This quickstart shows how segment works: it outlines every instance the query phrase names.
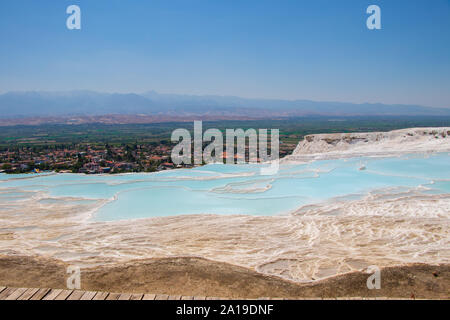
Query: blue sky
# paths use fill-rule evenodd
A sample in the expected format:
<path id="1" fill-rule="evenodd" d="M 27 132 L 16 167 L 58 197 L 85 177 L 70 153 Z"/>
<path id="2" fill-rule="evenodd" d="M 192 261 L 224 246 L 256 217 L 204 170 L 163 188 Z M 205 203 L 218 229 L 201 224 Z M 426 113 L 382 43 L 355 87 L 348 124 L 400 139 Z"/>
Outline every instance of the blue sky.
<path id="1" fill-rule="evenodd" d="M 171 93 L 232 95 L 246 97 L 296 99 L 308 99 L 322 101 L 372 102 L 415 104 L 450 107 L 450 0 L 392 0 L 388 1 L 342 0 L 274 1 L 258 0 L 183 0 L 126 0 L 52 0 L 1 0 L 0 8 L 0 92 L 30 90 L 58 91 L 62 90 L 85 89 L 108 92 L 143 92 L 149 90 Z M 72 4 L 79 4 L 82 14 L 82 30 L 68 30 L 66 26 L 66 7 Z M 366 9 L 371 3 L 381 6 L 382 30 L 367 30 L 366 25 Z"/>

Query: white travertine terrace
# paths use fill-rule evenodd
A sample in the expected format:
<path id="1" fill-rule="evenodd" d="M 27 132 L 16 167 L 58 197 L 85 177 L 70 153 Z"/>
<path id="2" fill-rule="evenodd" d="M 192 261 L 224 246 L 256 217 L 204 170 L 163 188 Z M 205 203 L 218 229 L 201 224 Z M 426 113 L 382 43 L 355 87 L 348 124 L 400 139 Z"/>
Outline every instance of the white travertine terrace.
<path id="1" fill-rule="evenodd" d="M 298 145 L 292 154 L 282 160 L 286 161 L 299 161 L 315 159 L 331 159 L 347 157 L 364 156 L 376 156 L 397 155 L 409 153 L 436 152 L 445 152 L 450 151 L 450 127 L 442 127 L 438 128 L 413 128 L 397 130 L 386 132 L 352 133 L 319 134 L 307 135 Z"/>
<path id="2" fill-rule="evenodd" d="M 0 254 L 40 255 L 59 259 L 82 266 L 116 263 L 137 259 L 179 256 L 198 256 L 248 267 L 263 273 L 280 276 L 297 281 L 310 281 L 365 268 L 370 265 L 386 266 L 413 263 L 450 263 L 450 194 L 438 195 L 423 194 L 419 190 L 405 191 L 394 190 L 385 194 L 368 194 L 365 198 L 356 200 L 331 199 L 327 202 L 303 207 L 288 215 L 273 216 L 221 215 L 187 215 L 107 222 L 96 222 L 89 219 L 90 212 L 102 204 L 102 200 L 91 204 L 79 203 L 71 197 L 61 204 L 38 202 L 41 196 L 38 192 L 30 191 L 30 196 L 25 200 L 0 205 Z M 381 133 L 335 134 L 307 136 L 287 160 L 296 161 L 353 156 L 445 151 L 450 150 L 450 128 L 418 128 Z"/>

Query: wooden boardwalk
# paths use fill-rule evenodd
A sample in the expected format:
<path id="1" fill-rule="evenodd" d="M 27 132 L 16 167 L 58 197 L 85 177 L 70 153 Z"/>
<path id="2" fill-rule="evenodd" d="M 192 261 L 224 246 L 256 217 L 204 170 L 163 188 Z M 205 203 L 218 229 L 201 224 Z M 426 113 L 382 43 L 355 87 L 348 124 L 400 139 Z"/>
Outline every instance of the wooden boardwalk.
<path id="1" fill-rule="evenodd" d="M 94 291 L 70 290 L 59 289 L 39 288 L 24 288 L 0 287 L 0 300 L 180 300 L 187 297 L 179 296 L 172 296 L 161 294 L 141 294 L 119 293 L 100 292 Z M 204 297 L 205 301 L 208 298 Z"/>
<path id="2" fill-rule="evenodd" d="M 2 287 L 0 285 L 0 300 L 232 300 L 232 299 L 216 297 L 194 296 L 169 295 L 163 294 L 142 294 L 120 293 L 114 293 L 95 291 L 69 290 L 61 289 L 37 288 L 24 288 Z M 322 300 L 390 300 L 394 299 L 411 300 L 403 298 L 394 298 L 380 297 L 376 298 L 356 297 L 346 297 L 344 298 L 324 298 Z M 256 300 L 293 300 L 291 299 L 263 297 Z M 296 300 L 321 300 L 322 298 L 297 298 Z"/>

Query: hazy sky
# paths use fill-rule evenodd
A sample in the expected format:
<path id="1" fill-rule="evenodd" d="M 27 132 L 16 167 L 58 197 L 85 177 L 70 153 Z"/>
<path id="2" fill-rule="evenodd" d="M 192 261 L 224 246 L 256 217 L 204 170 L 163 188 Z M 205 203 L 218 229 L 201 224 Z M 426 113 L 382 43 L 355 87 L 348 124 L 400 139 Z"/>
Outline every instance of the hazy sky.
<path id="1" fill-rule="evenodd" d="M 43 90 L 52 91 L 82 89 L 110 92 L 143 92 L 149 90 L 171 93 L 232 95 L 247 97 L 301 99 L 333 101 L 400 103 L 450 107 L 450 0 L 391 0 L 387 1 L 343 0 L 274 1 L 226 0 L 147 0 L 70 0 L 0 0 L 0 92 L 23 90 Z M 366 9 L 371 3 L 381 6 L 382 30 L 368 30 L 366 26 Z M 81 6 L 81 30 L 67 30 L 66 25 L 66 7 L 72 4 Z"/>

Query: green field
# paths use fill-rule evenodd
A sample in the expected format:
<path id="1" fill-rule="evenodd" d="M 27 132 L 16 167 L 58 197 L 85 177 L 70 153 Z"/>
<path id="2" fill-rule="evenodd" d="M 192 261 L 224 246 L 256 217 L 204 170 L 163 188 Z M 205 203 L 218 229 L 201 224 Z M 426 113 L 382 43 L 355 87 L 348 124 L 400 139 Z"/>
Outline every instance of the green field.
<path id="1" fill-rule="evenodd" d="M 163 123 L 141 124 L 116 124 L 112 125 L 104 124 L 60 125 L 16 126 L 10 126 L 0 127 L 0 147 L 17 146 L 72 144 L 128 144 L 133 143 L 148 144 L 169 143 L 172 131 L 178 128 L 184 128 L 193 131 L 193 123 Z M 349 117 L 344 118 L 332 117 L 319 117 L 315 118 L 295 118 L 286 120 L 216 121 L 203 122 L 203 129 L 216 128 L 221 130 L 242 128 L 267 129 L 279 129 L 281 143 L 297 143 L 304 135 L 318 133 L 353 132 L 387 131 L 397 129 L 412 127 L 441 126 L 450 126 L 450 117 Z"/>

